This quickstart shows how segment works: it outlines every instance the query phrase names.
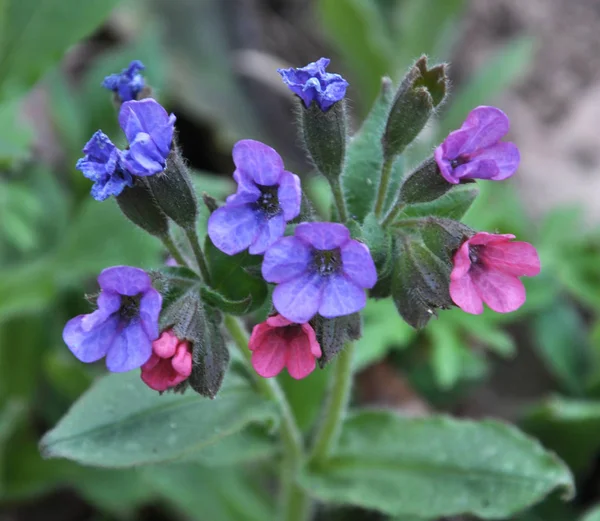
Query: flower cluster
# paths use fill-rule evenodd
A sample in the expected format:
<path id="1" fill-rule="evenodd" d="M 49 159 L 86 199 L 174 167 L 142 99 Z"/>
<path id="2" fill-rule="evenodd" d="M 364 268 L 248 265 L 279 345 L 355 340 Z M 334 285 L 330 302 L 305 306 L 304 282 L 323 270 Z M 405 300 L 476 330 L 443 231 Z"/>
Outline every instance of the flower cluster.
<path id="1" fill-rule="evenodd" d="M 278 375 L 285 367 L 293 378 L 302 379 L 337 354 L 346 342 L 360 336 L 360 312 L 366 305 L 368 289 L 377 298 L 392 297 L 402 317 L 414 327 L 423 327 L 437 309 L 446 309 L 455 304 L 467 313 L 480 314 L 484 303 L 501 314 L 516 310 L 525 302 L 525 289 L 518 277 L 538 275 L 541 267 L 536 250 L 528 243 L 510 241 L 516 237 L 474 231 L 458 221 L 437 214 L 409 219 L 400 210 L 420 202 L 432 203 L 462 182 L 477 179 L 500 181 L 513 175 L 519 164 L 519 151 L 514 144 L 500 141 L 509 131 L 508 117 L 498 108 L 481 106 L 470 112 L 461 128 L 450 133 L 430 158 L 409 175 L 395 194 L 389 193 L 388 178 L 382 172 L 377 195 L 365 189 L 364 194 L 346 182 L 352 157 L 345 150 L 353 145 L 346 132 L 345 109 L 329 111 L 344 98 L 348 84 L 340 75 L 325 72 L 330 60 L 323 58 L 302 68 L 278 70 L 286 86 L 303 101 L 301 122 L 306 149 L 316 168 L 330 182 L 335 208 L 330 219 L 316 219 L 297 175 L 287 170 L 279 153 L 264 143 L 247 139 L 236 142 L 232 151 L 237 189 L 221 206 L 206 194 L 208 244 L 227 255 L 207 261 L 195 231 L 198 208 L 187 169 L 179 151 L 172 150 L 175 118 L 153 99 L 139 94 L 145 88 L 141 62 L 132 62 L 128 68 L 105 79 L 103 86 L 115 92 L 120 101 L 118 120 L 128 142 L 127 149 L 118 149 L 102 131 L 94 133 L 76 167 L 94 182 L 91 195 L 99 201 L 115 195 L 124 214 L 142 228 L 161 238 L 175 259 L 153 277 L 139 268 L 120 266 L 105 269 L 98 278 L 100 288 L 94 312 L 71 319 L 64 328 L 63 339 L 76 357 L 87 363 L 104 358 L 111 372 L 141 368 L 141 379 L 157 392 L 188 387 L 213 398 L 220 385 L 229 357 L 219 324 L 222 313 L 244 314 L 263 305 L 266 295 L 272 295 L 273 314 L 254 327 L 248 345 L 254 370 L 265 379 Z M 381 136 L 371 141 L 389 165 L 425 126 L 428 117 L 445 97 L 447 82 L 444 64 L 430 68 L 422 57 L 404 79 L 392 109 L 381 122 Z M 256 263 L 246 272 L 245 258 L 259 255 L 262 301 L 221 294 L 224 281 L 215 279 L 219 264 L 243 252 L 249 254 L 233 258 L 221 277 L 257 277 Z M 184 230 L 197 263 L 191 266 L 170 238 L 167 218 Z M 422 108 L 418 114 L 404 109 L 415 104 Z M 155 175 L 142 183 L 135 178 Z M 395 202 L 383 213 L 387 200 Z M 362 204 L 348 212 L 348 204 Z M 160 291 L 166 296 L 164 310 Z"/>
<path id="2" fill-rule="evenodd" d="M 97 131 L 83 149 L 85 156 L 78 161 L 76 167 L 89 179 L 95 182 L 90 193 L 97 201 L 102 201 L 111 196 L 119 196 L 126 186 L 133 186 L 133 176 L 149 176 L 163 171 L 171 148 L 174 130 L 175 116 L 169 114 L 158 102 L 151 98 L 138 101 L 128 101 L 122 104 L 119 115 L 119 122 L 129 144 L 128 150 L 123 151 L 118 149 L 102 131 Z"/>

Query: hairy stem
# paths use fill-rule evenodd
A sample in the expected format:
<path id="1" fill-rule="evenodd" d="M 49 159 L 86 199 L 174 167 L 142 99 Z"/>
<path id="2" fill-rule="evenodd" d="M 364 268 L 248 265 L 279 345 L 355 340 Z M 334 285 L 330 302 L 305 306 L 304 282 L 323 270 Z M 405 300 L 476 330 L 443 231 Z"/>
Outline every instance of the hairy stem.
<path id="1" fill-rule="evenodd" d="M 304 452 L 303 439 L 290 406 L 282 389 L 275 378 L 268 379 L 257 376 L 255 382 L 260 391 L 268 398 L 277 403 L 281 414 L 281 434 L 284 447 L 284 458 L 281 479 L 281 515 L 278 519 L 282 521 L 307 521 L 310 511 L 310 500 L 306 494 L 297 484 L 295 478 L 304 458 Z M 249 365 L 251 360 L 251 353 L 248 347 L 248 336 L 244 327 L 237 318 L 226 314 L 224 321 L 225 325 L 237 348 Z"/>
<path id="2" fill-rule="evenodd" d="M 384 218 L 381 223 L 382 227 L 386 227 L 392 223 L 399 214 L 407 205 L 402 203 L 397 203 L 392 207 L 388 213 Z"/>
<path id="3" fill-rule="evenodd" d="M 338 440 L 344 418 L 346 414 L 350 398 L 352 379 L 352 362 L 355 345 L 349 341 L 338 357 L 335 369 L 330 396 L 322 412 L 322 422 L 316 435 L 310 456 L 310 463 L 317 466 L 329 457 Z"/>
<path id="4" fill-rule="evenodd" d="M 211 279 L 210 275 L 204 254 L 199 244 L 199 239 L 197 233 L 195 229 L 190 227 L 190 228 L 185 229 L 186 236 L 187 236 L 190 243 L 202 278 L 207 285 L 211 286 Z"/>
<path id="5" fill-rule="evenodd" d="M 170 254 L 180 266 L 188 266 L 187 262 L 177 247 L 171 236 L 167 232 L 167 234 L 161 236 L 160 238 L 163 244 Z"/>
<path id="6" fill-rule="evenodd" d="M 342 223 L 346 222 L 348 218 L 347 209 L 344 197 L 343 192 L 339 179 L 330 180 L 330 184 L 334 198 L 335 204 L 339 215 L 339 219 Z"/>
<path id="7" fill-rule="evenodd" d="M 386 159 L 383 165 L 382 170 L 380 181 L 378 188 L 377 197 L 375 207 L 375 214 L 377 218 L 380 218 L 382 214 L 388 188 L 392 171 L 394 160 L 394 156 L 393 156 Z"/>

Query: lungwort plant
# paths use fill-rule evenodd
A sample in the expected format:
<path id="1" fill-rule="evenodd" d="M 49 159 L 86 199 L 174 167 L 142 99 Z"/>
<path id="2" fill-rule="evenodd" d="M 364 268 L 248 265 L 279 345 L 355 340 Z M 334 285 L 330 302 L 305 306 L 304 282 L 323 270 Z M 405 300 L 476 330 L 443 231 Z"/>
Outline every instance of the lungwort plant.
<path id="1" fill-rule="evenodd" d="M 424 56 L 414 63 L 396 88 L 384 77 L 378 99 L 360 129 L 351 136 L 345 97 L 350 84 L 339 75 L 325 71 L 330 60 L 323 58 L 304 67 L 277 71 L 298 101 L 300 135 L 316 170 L 326 178 L 334 201 L 327 221 L 319 218 L 297 175 L 287 169 L 283 158 L 268 144 L 242 139 L 233 146 L 235 192 L 222 205 L 208 193 L 198 202 L 177 141 L 176 119 L 155 100 L 138 61 L 105 79 L 103 86 L 113 91 L 118 120 L 128 145 L 121 149 L 99 129 L 86 144 L 77 167 L 92 183 L 91 194 L 98 202 L 114 196 L 125 217 L 163 243 L 169 258 L 163 267 L 108 266 L 98 276 L 98 293 L 88 296 L 92 311 L 69 320 L 63 331 L 64 342 L 78 360 L 89 363 L 104 359 L 110 374 L 97 381 L 43 439 L 40 448 L 45 456 L 67 458 L 85 465 L 119 468 L 147 465 L 158 476 L 170 466 L 192 461 L 218 467 L 236 467 L 262 460 L 256 471 L 266 485 L 276 483 L 279 499 L 273 519 L 306 521 L 315 516 L 317 503 L 353 505 L 401 518 L 433 519 L 460 514 L 497 519 L 509 517 L 558 489 L 565 498 L 573 493 L 572 477 L 563 462 L 513 426 L 497 421 L 467 421 L 444 416 L 409 418 L 393 411 L 349 409 L 356 341 L 361 337 L 361 313 L 368 299 L 392 299 L 402 319 L 419 329 L 445 310 L 456 306 L 466 313 L 481 315 L 484 305 L 501 314 L 523 307 L 527 298 L 520 277 L 538 275 L 541 265 L 535 248 L 512 235 L 472 229 L 460 221 L 478 194 L 478 182 L 499 182 L 515 174 L 520 160 L 517 145 L 503 140 L 509 129 L 509 119 L 501 110 L 488 106 L 474 107 L 460 128 L 452 131 L 415 170 L 404 172 L 403 155 L 447 97 L 446 64 L 430 66 Z M 329 365 L 331 382 L 316 424 L 303 429 L 276 376 L 285 370 L 298 381 Z M 200 210 L 209 213 L 206 229 L 199 222 Z"/>

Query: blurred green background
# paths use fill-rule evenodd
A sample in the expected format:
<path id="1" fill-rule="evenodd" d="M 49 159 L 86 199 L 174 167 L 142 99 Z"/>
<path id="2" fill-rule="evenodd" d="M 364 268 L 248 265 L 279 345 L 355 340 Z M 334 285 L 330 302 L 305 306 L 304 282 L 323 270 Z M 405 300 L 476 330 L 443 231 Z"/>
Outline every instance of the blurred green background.
<path id="1" fill-rule="evenodd" d="M 296 138 L 292 98 L 275 71 L 276 67 L 301 66 L 322 56 L 332 57 L 331 72 L 341 72 L 350 82 L 349 99 L 356 124 L 367 113 L 384 74 L 396 79 L 423 52 L 434 60 L 451 60 L 452 98 L 408 153 L 407 165 L 420 160 L 477 105 L 496 103 L 510 115 L 524 162 L 513 183 L 481 184 L 482 194 L 468 214 L 467 223 L 480 230 L 514 234 L 539 248 L 543 274 L 527 281 L 528 303 L 515 314 L 470 316 L 458 310 L 446 311 L 419 334 L 402 322 L 390 300 L 369 303 L 365 311 L 365 331 L 358 347 L 356 401 L 421 414 L 434 410 L 470 417 L 495 416 L 517 423 L 566 460 L 577 477 L 579 494 L 567 506 L 552 499 L 517 518 L 521 521 L 600 520 L 600 443 L 600 241 L 598 203 L 600 196 L 597 128 L 582 116 L 593 103 L 588 93 L 598 86 L 594 65 L 600 1 L 589 1 L 425 0 L 0 0 L 0 521 L 152 520 L 261 521 L 272 518 L 273 494 L 259 462 L 245 469 L 209 469 L 198 464 L 119 471 L 84 468 L 62 460 L 41 460 L 36 441 L 104 369 L 79 363 L 62 343 L 61 334 L 65 320 L 89 309 L 81 294 L 95 290 L 95 277 L 104 267 L 123 263 L 146 268 L 158 267 L 166 260 L 158 242 L 140 233 L 121 216 L 113 200 L 99 203 L 89 197 L 90 182 L 73 168 L 84 144 L 99 127 L 117 143 L 122 140 L 109 94 L 98 86 L 105 75 L 123 69 L 134 57 L 146 63 L 146 77 L 165 106 L 176 114 L 180 143 L 194 170 L 197 189 L 222 198 L 230 190 L 231 146 L 239 138 L 257 138 L 277 148 L 289 169 L 298 173 L 317 204 L 326 207 L 328 195 L 322 180 L 312 177 Z M 302 426 L 308 427 L 318 410 L 328 370 L 297 383 L 282 379 Z M 370 512 L 322 510 L 321 519 L 372 520 L 384 519 Z M 578 4 L 579 22 L 558 36 L 552 27 L 573 14 L 572 5 Z M 567 141 L 574 131 L 577 138 L 572 151 L 553 146 Z"/>

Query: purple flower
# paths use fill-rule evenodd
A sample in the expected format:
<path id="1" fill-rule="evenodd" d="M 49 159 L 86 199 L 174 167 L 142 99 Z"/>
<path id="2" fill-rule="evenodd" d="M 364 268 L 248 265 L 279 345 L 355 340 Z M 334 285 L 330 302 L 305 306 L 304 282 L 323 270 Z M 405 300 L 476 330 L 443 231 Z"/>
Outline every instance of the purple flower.
<path id="1" fill-rule="evenodd" d="M 266 251 L 262 266 L 262 273 L 265 280 L 278 284 L 273 293 L 273 304 L 277 311 L 290 321 L 297 323 L 306 323 L 318 312 L 321 316 L 329 318 L 351 314 L 363 308 L 366 302 L 365 288 L 372 288 L 377 280 L 376 269 L 368 247 L 362 243 L 352 239 L 348 230 L 344 225 L 337 223 L 301 223 L 296 227 L 294 236 L 281 238 Z"/>
<path id="2" fill-rule="evenodd" d="M 321 58 L 317 62 L 313 62 L 304 67 L 300 68 L 278 69 L 277 71 L 281 76 L 284 82 L 290 89 L 294 93 L 302 99 L 308 109 L 314 99 L 319 107 L 323 112 L 328 110 L 333 104 L 344 98 L 346 90 L 349 84 L 341 75 L 337 74 L 327 73 L 325 70 L 330 62 L 328 58 Z"/>
<path id="3" fill-rule="evenodd" d="M 434 156 L 442 175 L 449 183 L 457 184 L 463 179 L 488 179 L 498 181 L 512 176 L 518 167 L 520 159 L 519 151 L 513 143 L 500 141 L 509 131 L 509 120 L 505 113 L 498 108 L 487 106 L 479 106 L 470 112 L 466 120 L 459 130 L 451 132 L 441 145 L 436 148 Z"/>
<path id="4" fill-rule="evenodd" d="M 104 78 L 101 86 L 116 93 L 123 102 L 135 100 L 140 91 L 144 88 L 144 77 L 138 72 L 145 69 L 141 61 L 135 60 L 130 63 L 128 67 L 124 69 L 119 73 L 112 74 Z"/>
<path id="5" fill-rule="evenodd" d="M 104 270 L 100 273 L 98 280 L 101 290 L 97 300 L 98 309 L 90 314 L 77 316 L 68 322 L 63 331 L 63 339 L 69 348 L 80 361 L 90 363 L 105 357 L 107 368 L 113 372 L 125 372 L 142 366 L 152 355 L 152 342 L 159 337 L 159 327 L 158 322 L 162 304 L 162 296 L 152 287 L 150 276 L 142 269 L 126 266 L 115 266 Z"/>
<path id="6" fill-rule="evenodd" d="M 282 158 L 274 149 L 260 142 L 251 140 L 241 140 L 233 146 L 233 158 L 236 168 L 233 176 L 238 185 L 237 192 L 227 198 L 226 204 L 212 213 L 208 222 L 208 233 L 215 246 L 230 256 L 249 248 L 250 254 L 262 254 L 278 239 L 283 236 L 287 222 L 297 217 L 300 211 L 301 196 L 300 181 L 297 175 L 285 170 Z"/>
<path id="7" fill-rule="evenodd" d="M 85 156 L 77 161 L 76 168 L 82 172 L 86 178 L 95 181 L 90 194 L 98 201 L 102 201 L 112 195 L 118 196 L 126 186 L 132 187 L 133 180 L 130 174 L 124 169 L 122 153 L 103 132 L 97 131 L 88 142 L 83 149 Z"/>
<path id="8" fill-rule="evenodd" d="M 169 115 L 165 109 L 155 100 L 150 97 L 139 101 L 129 101 L 122 104 L 119 115 L 119 123 L 126 136 L 129 143 L 129 149 L 123 153 L 124 163 L 131 174 L 141 176 L 152 175 L 163 171 L 171 148 L 173 137 L 175 118 L 174 114 Z"/>

